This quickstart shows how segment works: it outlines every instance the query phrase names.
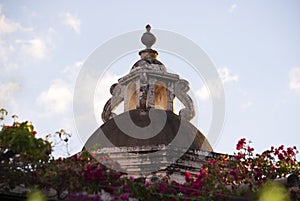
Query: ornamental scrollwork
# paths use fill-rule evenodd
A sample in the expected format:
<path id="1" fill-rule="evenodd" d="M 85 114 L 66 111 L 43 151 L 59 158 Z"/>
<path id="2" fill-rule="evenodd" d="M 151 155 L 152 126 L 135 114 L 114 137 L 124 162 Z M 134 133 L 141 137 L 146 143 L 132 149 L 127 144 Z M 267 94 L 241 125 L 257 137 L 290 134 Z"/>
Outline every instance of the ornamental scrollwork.
<path id="1" fill-rule="evenodd" d="M 124 99 L 124 94 L 122 93 L 122 89 L 120 85 L 116 83 L 112 85 L 110 89 L 110 92 L 112 96 L 106 103 L 103 109 L 102 115 L 101 116 L 104 123 L 112 118 L 116 116 L 116 115 L 113 111 Z"/>
<path id="2" fill-rule="evenodd" d="M 195 115 L 194 105 L 192 100 L 188 94 L 187 93 L 189 90 L 189 84 L 186 80 L 180 79 L 175 84 L 175 88 L 174 93 L 175 91 L 175 96 L 180 100 L 185 107 L 179 111 L 179 116 L 180 116 L 188 120 L 191 120 Z"/>

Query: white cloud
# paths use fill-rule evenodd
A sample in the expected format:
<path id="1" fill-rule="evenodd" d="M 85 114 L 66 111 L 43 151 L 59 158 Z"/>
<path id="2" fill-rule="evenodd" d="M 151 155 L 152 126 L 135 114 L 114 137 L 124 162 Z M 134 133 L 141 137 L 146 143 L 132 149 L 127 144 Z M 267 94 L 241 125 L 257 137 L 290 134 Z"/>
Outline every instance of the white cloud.
<path id="1" fill-rule="evenodd" d="M 10 102 L 13 96 L 20 88 L 20 84 L 16 82 L 7 82 L 9 83 L 0 84 L 0 106 L 6 105 L 6 104 Z"/>
<path id="2" fill-rule="evenodd" d="M 212 82 L 207 83 L 201 87 L 197 92 L 196 90 L 196 95 L 198 96 L 200 100 L 208 100 L 210 96 L 210 93 L 207 87 L 208 86 L 210 86 L 210 88 L 214 89 L 214 90 L 211 95 L 219 96 L 218 90 L 220 90 L 220 89 L 213 80 Z M 217 71 L 223 84 L 231 82 L 237 82 L 239 78 L 238 75 L 233 75 L 226 66 L 221 68 L 217 69 Z"/>
<path id="3" fill-rule="evenodd" d="M 197 92 L 196 90 L 196 96 L 197 94 L 201 101 L 202 100 L 208 100 L 210 96 L 214 97 L 215 98 L 220 98 L 222 93 L 223 87 L 223 83 L 221 83 L 216 80 L 209 80 L 206 84 L 201 87 Z M 209 89 L 211 90 L 208 90 Z"/>
<path id="4" fill-rule="evenodd" d="M 0 4 L 0 36 L 3 35 L 7 34 L 11 34 L 12 33 L 20 30 L 21 31 L 31 31 L 34 29 L 30 28 L 26 28 L 22 26 L 21 25 L 21 24 L 12 20 L 7 18 L 3 13 L 2 15 L 2 7 Z"/>
<path id="5" fill-rule="evenodd" d="M 61 114 L 63 114 L 69 110 L 72 106 L 72 101 L 73 95 L 72 90 L 69 84 L 60 79 L 58 79 L 53 81 L 53 82 L 47 90 L 42 92 L 37 99 L 38 104 L 42 106 L 47 111 L 48 115 Z"/>
<path id="6" fill-rule="evenodd" d="M 239 78 L 238 75 L 234 75 L 230 73 L 229 69 L 226 67 L 221 68 L 217 69 L 218 72 L 221 79 L 223 83 L 232 82 L 237 82 Z"/>
<path id="7" fill-rule="evenodd" d="M 197 92 L 196 90 L 196 94 L 200 99 L 201 100 L 208 100 L 210 95 L 208 90 L 206 86 L 204 84 Z"/>
<path id="8" fill-rule="evenodd" d="M 47 54 L 47 48 L 45 40 L 44 40 L 40 38 L 33 38 L 35 39 L 27 40 L 23 40 L 19 39 L 15 41 L 17 44 L 21 44 L 21 50 L 27 57 L 28 55 L 36 59 L 40 59 L 40 60 L 45 58 Z"/>
<path id="9" fill-rule="evenodd" d="M 46 58 L 47 55 L 49 55 L 49 44 L 51 44 L 50 31 L 45 34 L 39 33 L 39 37 L 36 37 L 32 36 L 31 39 L 24 39 L 24 32 L 30 32 L 27 34 L 32 35 L 37 34 L 31 31 L 35 30 L 29 27 L 25 27 L 20 23 L 11 18 L 8 18 L 3 11 L 0 4 L 0 62 L 0 66 L 3 67 L 2 72 L 11 72 L 19 68 L 26 67 L 32 60 L 31 58 L 40 60 Z M 15 38 L 19 36 L 21 38 Z M 41 35 L 44 37 L 40 37 Z M 11 35 L 16 34 L 18 35 Z"/>
<path id="10" fill-rule="evenodd" d="M 63 77 L 52 81 L 52 82 L 48 89 L 40 93 L 40 94 L 37 99 L 37 103 L 46 111 L 47 111 L 47 116 L 61 115 L 68 116 L 67 112 L 70 112 L 72 108 L 74 85 L 79 71 L 81 67 L 83 62 L 79 61 L 78 61 L 73 64 L 66 67 L 61 71 L 61 73 Z"/>
<path id="11" fill-rule="evenodd" d="M 1 73 L 5 72 L 9 72 L 11 73 L 16 70 L 23 68 L 27 68 L 31 66 L 31 64 L 37 61 L 42 60 L 49 59 L 51 56 L 51 51 L 53 47 L 52 43 L 51 36 L 46 34 L 44 37 L 37 38 L 33 38 L 28 40 L 21 39 L 17 39 L 12 41 L 6 40 L 0 40 L 0 66 L 3 68 Z"/>
<path id="12" fill-rule="evenodd" d="M 290 69 L 289 74 L 289 85 L 290 89 L 295 90 L 300 90 L 300 68 L 295 68 L 297 67 Z"/>
<path id="13" fill-rule="evenodd" d="M 231 6 L 230 4 L 230 8 L 229 6 L 228 12 L 232 13 L 236 10 L 237 6 L 237 4 L 232 4 Z"/>
<path id="14" fill-rule="evenodd" d="M 75 81 L 81 68 L 83 64 L 83 62 L 82 61 L 78 61 L 76 62 L 71 65 L 65 67 L 62 71 L 63 74 L 67 75 L 67 76 L 70 80 Z"/>
<path id="15" fill-rule="evenodd" d="M 6 18 L 6 16 L 1 14 L 0 17 L 0 35 L 9 34 L 15 32 L 20 29 L 21 29 L 21 25 L 18 23 Z"/>
<path id="16" fill-rule="evenodd" d="M 63 14 L 65 15 L 64 16 L 63 23 L 67 26 L 71 27 L 76 33 L 80 33 L 80 27 L 81 23 L 80 19 L 79 19 L 75 16 L 72 14 L 68 12 L 67 12 Z"/>

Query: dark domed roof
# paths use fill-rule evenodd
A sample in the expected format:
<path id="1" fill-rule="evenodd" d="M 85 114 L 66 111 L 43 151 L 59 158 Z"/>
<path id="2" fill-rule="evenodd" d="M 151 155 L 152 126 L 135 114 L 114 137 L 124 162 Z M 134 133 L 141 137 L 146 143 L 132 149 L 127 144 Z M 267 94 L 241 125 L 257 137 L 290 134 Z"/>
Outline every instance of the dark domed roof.
<path id="1" fill-rule="evenodd" d="M 213 150 L 209 143 L 201 132 L 189 122 L 170 111 L 166 111 L 154 109 L 151 109 L 152 114 L 158 115 L 162 115 L 162 111 L 166 113 L 166 121 L 163 127 L 159 132 L 159 133 L 150 138 L 145 139 L 137 138 L 132 137 L 124 133 L 118 126 L 118 122 L 126 122 L 130 117 L 134 124 L 140 127 L 144 127 L 149 126 L 151 130 L 157 130 L 156 128 L 160 126 L 159 123 L 151 122 L 149 118 L 149 110 L 133 110 L 125 112 L 113 118 L 106 122 L 99 128 L 95 132 L 89 139 L 86 143 L 86 147 L 92 147 L 96 145 L 100 145 L 102 147 L 111 147 L 112 145 L 108 145 L 101 143 L 105 141 L 101 135 L 99 135 L 103 133 L 108 140 L 116 147 L 129 147 L 140 146 L 163 145 L 161 144 L 167 145 L 174 142 L 173 140 L 179 132 L 179 130 L 184 137 L 180 140 L 191 142 L 189 149 L 197 149 L 207 151 L 213 151 Z M 184 141 L 182 144 L 186 144 Z"/>
<path id="2" fill-rule="evenodd" d="M 152 58 L 147 58 L 149 59 L 141 59 L 138 61 L 132 66 L 131 71 L 139 70 L 140 69 L 144 69 L 157 71 L 161 71 L 165 72 L 167 71 L 166 68 L 163 63 L 162 63 L 156 59 Z"/>

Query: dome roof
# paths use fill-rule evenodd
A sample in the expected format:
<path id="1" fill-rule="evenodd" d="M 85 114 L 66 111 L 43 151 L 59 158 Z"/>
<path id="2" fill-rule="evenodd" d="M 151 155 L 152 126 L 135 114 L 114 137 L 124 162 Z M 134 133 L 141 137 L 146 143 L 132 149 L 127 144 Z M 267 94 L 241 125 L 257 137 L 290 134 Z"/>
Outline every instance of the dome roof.
<path id="1" fill-rule="evenodd" d="M 166 122 L 163 127 L 158 134 L 153 137 L 146 139 L 140 139 L 134 138 L 128 135 L 121 130 L 117 125 L 116 121 L 128 121 L 127 118 L 131 118 L 132 121 L 137 125 L 141 127 L 149 126 L 155 130 L 155 128 L 160 126 L 152 122 L 150 124 L 149 113 L 150 110 L 146 110 L 136 109 L 121 114 L 109 120 L 105 123 L 99 128 L 95 132 L 89 139 L 86 143 L 85 147 L 92 147 L 96 145 L 102 145 L 99 147 L 109 147 L 112 145 L 102 144 L 105 140 L 98 134 L 103 132 L 106 137 L 114 146 L 119 147 L 149 146 L 154 145 L 159 145 L 163 144 L 167 145 L 172 142 L 180 130 L 184 136 L 186 136 L 183 140 L 191 141 L 192 143 L 189 148 L 192 149 L 197 149 L 210 152 L 214 151 L 204 135 L 195 127 L 189 122 L 170 111 L 166 111 Z M 159 116 L 161 114 L 162 110 L 155 109 L 151 111 Z M 185 142 L 181 143 L 185 145 Z"/>
<path id="2" fill-rule="evenodd" d="M 130 72 L 142 69 L 152 70 L 157 71 L 167 72 L 166 68 L 163 63 L 162 63 L 158 60 L 154 58 L 148 58 L 146 59 L 141 59 L 136 62 L 132 67 L 130 71 Z"/>

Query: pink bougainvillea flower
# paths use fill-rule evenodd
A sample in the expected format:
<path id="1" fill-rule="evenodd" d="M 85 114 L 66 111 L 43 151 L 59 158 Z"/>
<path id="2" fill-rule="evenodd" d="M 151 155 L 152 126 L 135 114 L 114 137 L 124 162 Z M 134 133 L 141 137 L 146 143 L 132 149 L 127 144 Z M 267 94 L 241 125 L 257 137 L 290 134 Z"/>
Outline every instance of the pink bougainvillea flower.
<path id="1" fill-rule="evenodd" d="M 123 200 L 128 200 L 129 198 L 129 193 L 125 193 L 123 194 L 119 197 Z"/>
<path id="2" fill-rule="evenodd" d="M 243 146 L 246 144 L 246 140 L 247 139 L 243 138 L 239 140 L 237 146 L 236 144 L 236 149 L 239 150 L 245 147 Z"/>
<path id="3" fill-rule="evenodd" d="M 216 161 L 212 159 L 207 162 L 207 163 L 211 165 L 213 165 L 217 162 Z"/>
<path id="4" fill-rule="evenodd" d="M 151 183 L 147 181 L 146 183 L 145 181 L 145 187 L 149 187 Z"/>
<path id="5" fill-rule="evenodd" d="M 229 174 L 233 176 L 236 181 L 237 179 L 237 174 L 235 170 L 230 170 Z"/>
<path id="6" fill-rule="evenodd" d="M 292 147 L 288 147 L 290 148 L 287 148 L 287 153 L 292 156 L 295 156 L 295 153 Z"/>
<path id="7" fill-rule="evenodd" d="M 185 172 L 185 180 L 188 182 L 192 181 L 191 180 L 191 176 L 190 172 Z"/>
<path id="8" fill-rule="evenodd" d="M 254 148 L 252 148 L 249 146 L 248 145 L 247 150 L 250 154 L 251 153 L 254 151 Z"/>
<path id="9" fill-rule="evenodd" d="M 33 131 L 33 136 L 35 137 L 37 133 L 36 131 Z"/>
<path id="10" fill-rule="evenodd" d="M 279 153 L 278 156 L 279 159 L 282 160 L 284 159 L 284 157 L 282 153 Z"/>

